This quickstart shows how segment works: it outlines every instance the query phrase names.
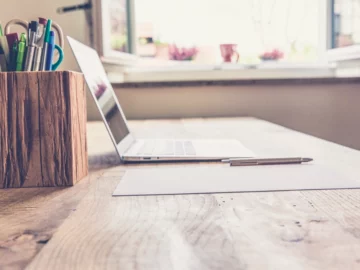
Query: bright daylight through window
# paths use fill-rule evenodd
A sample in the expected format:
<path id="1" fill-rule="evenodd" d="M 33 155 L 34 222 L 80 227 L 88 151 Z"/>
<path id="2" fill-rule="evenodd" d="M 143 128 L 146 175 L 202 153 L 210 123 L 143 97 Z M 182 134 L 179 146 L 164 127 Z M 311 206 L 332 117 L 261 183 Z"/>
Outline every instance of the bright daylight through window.
<path id="1" fill-rule="evenodd" d="M 135 0 L 135 30 L 137 37 L 136 51 L 138 55 L 145 57 L 152 57 L 160 59 L 190 61 L 197 63 L 212 64 L 224 61 L 237 62 L 247 64 L 253 64 L 265 61 L 307 62 L 317 61 L 319 57 L 319 50 L 324 48 L 325 41 L 321 41 L 321 31 L 325 31 L 324 22 L 318 21 L 325 18 L 320 15 L 320 0 L 204 0 Z"/>
<path id="2" fill-rule="evenodd" d="M 134 53 L 140 57 L 167 61 L 174 60 L 180 63 L 194 63 L 210 65 L 226 62 L 245 64 L 274 63 L 325 63 L 330 59 L 336 60 L 360 58 L 360 0 L 103 0 L 102 9 L 109 10 L 110 16 L 103 16 L 102 36 L 98 41 L 103 43 L 104 52 L 112 51 L 123 57 L 127 55 L 118 52 Z M 111 36 L 111 43 L 107 37 Z M 106 57 L 112 55 L 104 53 Z"/>

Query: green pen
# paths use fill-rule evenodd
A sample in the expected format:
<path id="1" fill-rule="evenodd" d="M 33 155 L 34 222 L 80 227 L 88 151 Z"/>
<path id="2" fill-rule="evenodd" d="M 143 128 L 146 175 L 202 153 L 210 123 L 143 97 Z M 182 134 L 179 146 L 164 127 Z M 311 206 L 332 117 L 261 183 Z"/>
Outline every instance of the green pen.
<path id="1" fill-rule="evenodd" d="M 24 58 L 25 54 L 26 46 L 26 35 L 23 33 L 22 32 L 18 46 L 18 52 L 16 60 L 16 71 L 23 71 Z"/>
<path id="2" fill-rule="evenodd" d="M 3 36 L 3 32 L 2 27 L 0 22 L 0 36 Z"/>

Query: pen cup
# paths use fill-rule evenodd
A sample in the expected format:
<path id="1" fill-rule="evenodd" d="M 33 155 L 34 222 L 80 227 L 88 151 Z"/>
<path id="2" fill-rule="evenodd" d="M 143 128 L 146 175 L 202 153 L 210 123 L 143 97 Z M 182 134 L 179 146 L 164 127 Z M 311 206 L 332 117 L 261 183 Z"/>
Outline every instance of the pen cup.
<path id="1" fill-rule="evenodd" d="M 86 139 L 86 99 L 84 78 L 82 74 L 68 71 L 57 71 L 53 72 L 0 72 L 0 188 L 37 187 L 72 186 L 88 174 L 88 163 Z"/>

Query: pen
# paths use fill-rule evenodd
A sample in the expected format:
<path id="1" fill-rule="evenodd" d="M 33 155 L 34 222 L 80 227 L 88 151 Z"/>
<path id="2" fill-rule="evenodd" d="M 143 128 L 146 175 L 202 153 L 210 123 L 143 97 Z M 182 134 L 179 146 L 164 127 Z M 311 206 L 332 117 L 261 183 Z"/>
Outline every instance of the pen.
<path id="1" fill-rule="evenodd" d="M 3 36 L 3 30 L 0 22 L 0 36 Z"/>
<path id="2" fill-rule="evenodd" d="M 265 165 L 270 165 L 291 164 L 299 164 L 305 162 L 309 162 L 313 160 L 312 158 L 307 158 L 296 157 L 292 158 L 265 158 L 259 159 L 255 158 L 247 159 L 229 159 L 230 165 L 233 166 L 246 166 Z"/>
<path id="3" fill-rule="evenodd" d="M 22 33 L 20 37 L 20 40 L 18 46 L 18 51 L 16 63 L 16 71 L 23 71 L 23 64 L 24 56 L 26 48 L 26 37 L 25 33 Z"/>
<path id="4" fill-rule="evenodd" d="M 9 49 L 11 49 L 13 46 L 14 42 L 18 42 L 18 34 L 16 33 L 12 33 L 5 35 L 7 40 Z"/>
<path id="5" fill-rule="evenodd" d="M 43 51 L 43 49 L 45 38 L 45 32 L 46 28 L 47 20 L 43 18 L 39 18 L 39 25 L 36 42 L 36 47 L 34 57 L 34 61 L 32 69 L 34 71 L 36 71 L 40 70 L 41 59 Z"/>
<path id="6" fill-rule="evenodd" d="M 9 54 L 8 71 L 15 71 L 16 63 L 16 56 L 18 40 L 18 34 L 16 33 L 12 33 L 5 35 L 6 37 L 9 49 Z M 13 46 L 16 45 L 15 47 Z"/>
<path id="7" fill-rule="evenodd" d="M 42 51 L 40 65 L 39 70 L 41 71 L 45 71 L 46 69 L 46 65 L 48 48 L 51 28 L 52 26 L 52 20 L 48 19 L 46 24 L 44 36 L 44 43 Z"/>
<path id="8" fill-rule="evenodd" d="M 47 55 L 45 71 L 50 71 L 54 69 L 52 69 L 53 63 L 52 65 L 54 53 L 55 47 L 55 36 L 54 31 L 50 31 L 50 33 L 48 43 L 48 48 Z"/>
<path id="9" fill-rule="evenodd" d="M 31 21 L 31 23 L 29 23 L 29 31 L 28 44 L 24 70 L 27 71 L 31 71 L 32 69 L 33 62 L 36 46 L 35 41 L 36 43 L 36 37 L 38 29 L 38 22 L 36 21 Z"/>
<path id="10" fill-rule="evenodd" d="M 46 71 L 55 71 L 62 62 L 64 57 L 64 53 L 62 49 L 59 45 L 55 44 L 55 35 L 54 31 L 50 31 L 49 40 L 47 49 L 47 56 L 45 68 Z M 53 63 L 55 49 L 59 54 L 58 58 L 56 62 L 57 63 Z"/>
<path id="11" fill-rule="evenodd" d="M 16 71 L 16 63 L 17 57 L 18 45 L 18 41 L 16 40 L 13 44 L 10 55 L 10 62 L 8 70 L 11 71 Z"/>

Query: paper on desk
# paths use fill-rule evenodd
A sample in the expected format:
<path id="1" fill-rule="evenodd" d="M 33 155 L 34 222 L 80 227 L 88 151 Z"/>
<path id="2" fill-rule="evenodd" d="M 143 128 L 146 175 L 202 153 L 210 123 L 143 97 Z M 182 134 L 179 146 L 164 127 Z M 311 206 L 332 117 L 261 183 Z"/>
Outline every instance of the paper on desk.
<path id="1" fill-rule="evenodd" d="M 307 164 L 291 165 L 254 166 L 240 167 L 231 167 L 226 164 L 222 166 L 197 166 L 173 168 L 160 167 L 154 168 L 145 168 L 128 170 L 122 178 L 113 194 L 114 196 L 131 195 L 149 195 L 182 194 L 213 193 L 270 191 L 305 190 L 328 189 L 353 188 L 360 188 L 360 182 L 345 176 L 338 172 L 322 165 Z"/>

